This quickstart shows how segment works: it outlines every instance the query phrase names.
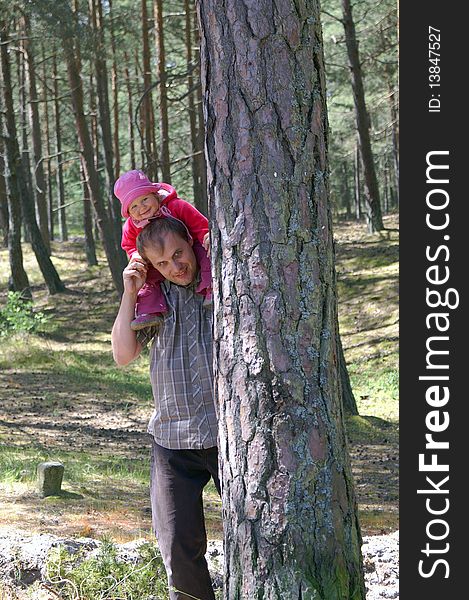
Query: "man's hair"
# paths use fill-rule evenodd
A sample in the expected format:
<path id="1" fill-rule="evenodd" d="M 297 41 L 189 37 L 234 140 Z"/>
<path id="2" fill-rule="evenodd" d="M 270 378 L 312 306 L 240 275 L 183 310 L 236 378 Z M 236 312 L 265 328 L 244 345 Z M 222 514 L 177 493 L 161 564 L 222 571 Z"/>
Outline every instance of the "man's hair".
<path id="1" fill-rule="evenodd" d="M 153 220 L 146 226 L 141 231 L 137 238 L 137 249 L 140 255 L 146 260 L 148 260 L 145 253 L 145 247 L 152 245 L 160 249 L 164 249 L 165 243 L 165 235 L 168 233 L 173 233 L 179 236 L 188 242 L 191 238 L 188 229 L 182 221 L 169 216 L 167 217 L 160 217 Z"/>

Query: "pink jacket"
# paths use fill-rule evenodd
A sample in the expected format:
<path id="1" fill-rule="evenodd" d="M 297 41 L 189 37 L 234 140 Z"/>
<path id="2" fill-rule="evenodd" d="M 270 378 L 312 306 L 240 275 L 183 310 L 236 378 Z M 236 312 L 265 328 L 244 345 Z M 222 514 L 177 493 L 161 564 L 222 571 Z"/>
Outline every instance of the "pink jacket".
<path id="1" fill-rule="evenodd" d="M 161 183 L 161 188 L 169 193 L 162 201 L 161 206 L 166 208 L 170 212 L 172 216 L 182 221 L 187 227 L 191 236 L 202 244 L 204 237 L 208 231 L 208 222 L 207 218 L 188 202 L 177 197 L 177 192 L 173 187 L 165 183 Z M 142 229 L 133 222 L 132 218 L 128 218 L 125 222 L 123 228 L 121 245 L 130 258 L 137 250 L 136 245 L 136 240 Z"/>

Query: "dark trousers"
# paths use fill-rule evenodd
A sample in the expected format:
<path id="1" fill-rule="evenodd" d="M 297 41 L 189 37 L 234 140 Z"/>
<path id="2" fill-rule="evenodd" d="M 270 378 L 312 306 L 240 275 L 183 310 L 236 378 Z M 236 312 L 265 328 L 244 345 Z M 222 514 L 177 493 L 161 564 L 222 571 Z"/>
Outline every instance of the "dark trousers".
<path id="1" fill-rule="evenodd" d="M 205 557 L 207 542 L 202 497 L 203 489 L 212 476 L 220 494 L 220 486 L 218 472 L 218 452 L 216 447 L 198 450 L 172 450 L 161 447 L 153 441 L 151 467 L 151 500 L 153 525 L 167 573 L 171 600 L 188 600 L 195 597 L 201 600 L 214 600 L 214 593 Z"/>

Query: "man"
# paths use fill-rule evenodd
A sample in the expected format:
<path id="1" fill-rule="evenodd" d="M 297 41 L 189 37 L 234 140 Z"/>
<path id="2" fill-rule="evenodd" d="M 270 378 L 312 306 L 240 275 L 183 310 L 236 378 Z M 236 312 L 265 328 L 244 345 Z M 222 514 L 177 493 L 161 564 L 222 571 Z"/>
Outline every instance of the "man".
<path id="1" fill-rule="evenodd" d="M 123 273 L 124 291 L 112 332 L 112 345 L 114 358 L 118 365 L 125 365 L 138 357 L 147 340 L 137 337 L 142 333 L 131 330 L 137 293 L 144 284 L 148 261 L 166 277 L 161 285 L 169 308 L 160 329 L 155 332 L 150 352 L 150 374 L 155 406 L 148 428 L 152 437 L 151 483 L 150 487 L 153 524 L 168 576 L 171 600 L 186 600 L 194 597 L 204 600 L 214 600 L 214 594 L 205 558 L 207 544 L 202 501 L 203 488 L 212 476 L 219 492 L 216 414 L 213 393 L 212 356 L 212 314 L 203 304 L 204 297 L 197 294 L 198 266 L 192 247 L 192 239 L 183 223 L 170 217 L 156 219 L 143 229 L 138 238 L 138 250 L 143 259 L 131 259 Z"/>

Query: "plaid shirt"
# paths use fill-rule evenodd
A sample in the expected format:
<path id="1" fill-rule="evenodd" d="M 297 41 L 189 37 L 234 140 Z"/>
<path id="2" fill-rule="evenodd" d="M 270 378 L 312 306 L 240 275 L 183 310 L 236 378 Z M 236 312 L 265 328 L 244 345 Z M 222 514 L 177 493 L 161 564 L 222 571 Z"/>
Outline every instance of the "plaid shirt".
<path id="1" fill-rule="evenodd" d="M 153 337 L 153 343 L 150 350 L 150 375 L 155 405 L 155 409 L 148 425 L 148 432 L 153 435 L 157 444 L 170 449 L 199 449 L 217 446 L 217 419 L 214 398 L 212 364 L 212 312 L 202 307 L 203 299 L 201 295 L 194 293 L 194 286 L 182 287 L 165 280 L 161 285 L 168 304 L 168 312 L 160 329 L 155 336 L 155 330 L 138 332 L 138 340 L 143 346 Z"/>

